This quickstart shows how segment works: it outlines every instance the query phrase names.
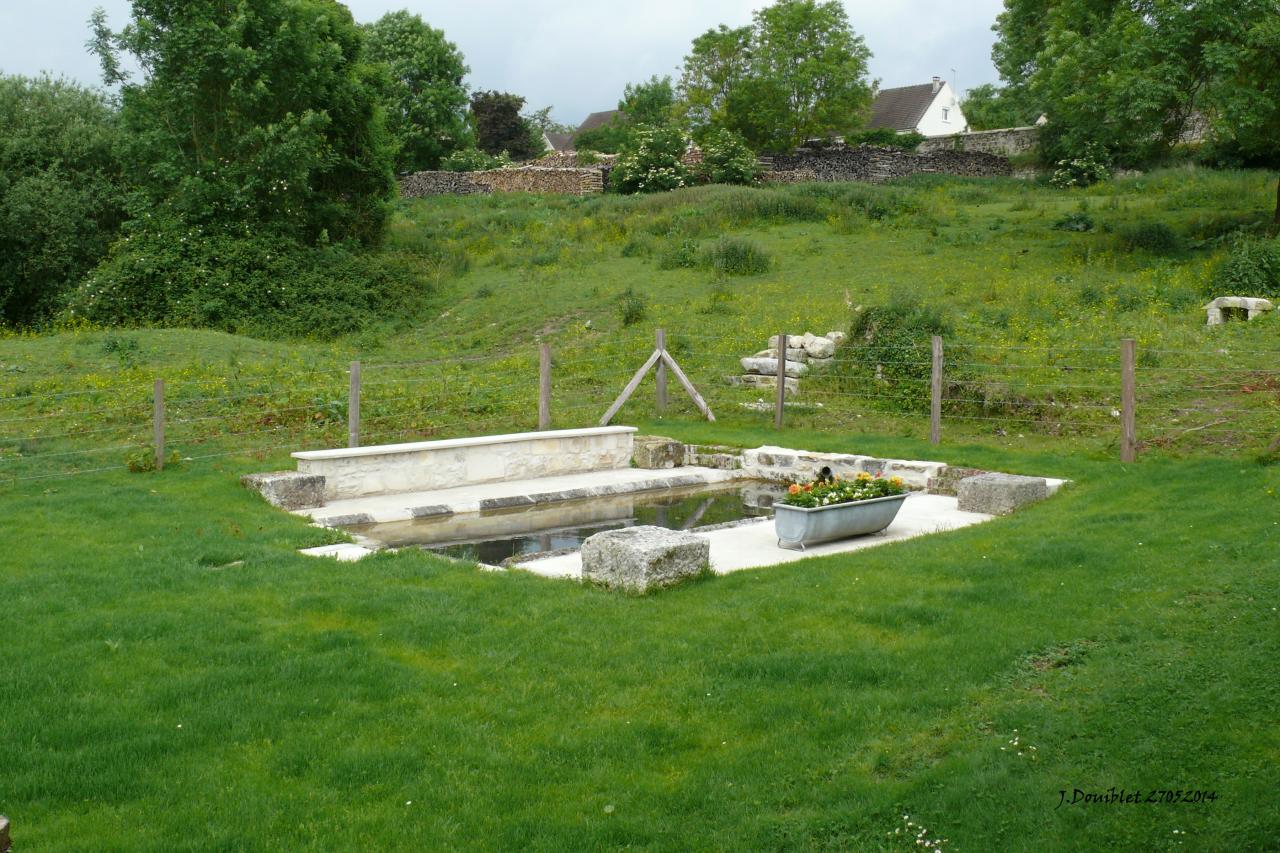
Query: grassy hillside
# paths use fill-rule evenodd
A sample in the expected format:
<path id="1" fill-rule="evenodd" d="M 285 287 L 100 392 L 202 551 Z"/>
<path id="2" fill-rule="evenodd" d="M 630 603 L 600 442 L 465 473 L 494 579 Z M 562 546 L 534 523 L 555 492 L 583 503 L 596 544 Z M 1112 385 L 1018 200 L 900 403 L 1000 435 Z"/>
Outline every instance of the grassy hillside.
<path id="1" fill-rule="evenodd" d="M 723 421 L 762 424 L 767 417 L 739 406 L 770 395 L 730 388 L 723 379 L 781 327 L 794 332 L 846 329 L 858 307 L 917 306 L 944 328 L 948 355 L 947 436 L 1111 454 L 1116 443 L 1120 337 L 1139 341 L 1140 432 L 1149 450 L 1260 450 L 1274 438 L 1278 388 L 1273 366 L 1280 316 L 1207 330 L 1200 306 L 1211 292 L 1210 275 L 1235 231 L 1265 223 L 1273 178 L 1262 172 L 1169 171 L 1067 193 L 1018 181 L 923 177 L 895 185 L 804 185 L 761 189 L 709 187 L 644 198 L 499 196 L 418 200 L 400 206 L 388 250 L 412 250 L 440 292 L 433 317 L 371 317 L 366 331 L 331 343 L 267 342 L 207 332 L 173 330 L 83 331 L 0 338 L 0 478 L 118 464 L 124 451 L 147 444 L 151 379 L 166 378 L 174 423 L 170 445 L 193 457 L 242 448 L 332 444 L 345 434 L 346 364 L 359 357 L 365 364 L 368 440 L 528 427 L 536 410 L 536 341 L 555 348 L 556 424 L 569 427 L 594 421 L 648 353 L 656 326 L 667 329 L 671 348 Z M 915 342 L 888 358 L 846 349 L 831 376 L 806 382 L 800 401 L 821 408 L 795 412 L 796 423 L 859 432 L 923 435 L 928 331 L 906 327 Z M 621 414 L 632 420 L 653 414 L 647 395 Z M 693 412 L 681 402 L 672 416 Z"/>

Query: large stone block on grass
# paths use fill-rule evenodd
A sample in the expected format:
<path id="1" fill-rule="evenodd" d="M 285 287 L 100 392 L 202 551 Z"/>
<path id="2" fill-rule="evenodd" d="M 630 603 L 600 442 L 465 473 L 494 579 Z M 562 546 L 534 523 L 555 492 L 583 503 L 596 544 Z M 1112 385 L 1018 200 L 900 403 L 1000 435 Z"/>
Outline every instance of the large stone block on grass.
<path id="1" fill-rule="evenodd" d="M 601 583 L 609 587 L 639 593 L 671 585 L 699 574 L 709 565 L 710 543 L 706 538 L 690 533 L 649 526 L 639 526 L 595 534 L 584 542 L 581 551 L 583 579 Z"/>
<path id="2" fill-rule="evenodd" d="M 1046 479 L 999 473 L 988 473 L 962 479 L 957 486 L 958 508 L 962 511 L 996 515 L 1007 515 L 1024 506 L 1043 500 L 1050 495 Z"/>
<path id="3" fill-rule="evenodd" d="M 668 469 L 681 466 L 685 463 L 686 449 L 683 443 L 671 438 L 659 436 L 636 436 L 634 439 L 632 460 L 635 467 L 643 469 Z"/>
<path id="4" fill-rule="evenodd" d="M 288 510 L 306 509 L 324 506 L 325 477 L 321 475 L 285 471 L 268 473 L 246 475 L 241 478 L 242 485 L 261 494 L 272 505 Z"/>
<path id="5" fill-rule="evenodd" d="M 778 358 L 763 358 L 745 357 L 739 360 L 745 373 L 776 377 L 778 369 Z M 807 365 L 799 362 L 787 361 L 784 367 L 786 377 L 798 378 L 804 375 L 808 370 Z"/>

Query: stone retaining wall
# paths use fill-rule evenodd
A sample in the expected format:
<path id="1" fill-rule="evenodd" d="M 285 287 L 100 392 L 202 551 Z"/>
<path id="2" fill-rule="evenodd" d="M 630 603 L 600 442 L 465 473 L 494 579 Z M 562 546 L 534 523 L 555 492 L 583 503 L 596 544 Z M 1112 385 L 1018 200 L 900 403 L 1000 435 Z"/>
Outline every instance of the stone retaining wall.
<path id="1" fill-rule="evenodd" d="M 329 501 L 374 495 L 453 488 L 468 485 L 564 475 L 629 467 L 632 456 L 634 427 L 605 427 L 599 428 L 523 433 L 473 438 L 293 453 L 299 474 L 324 476 L 324 499 Z"/>
<path id="2" fill-rule="evenodd" d="M 1036 126 L 1022 127 L 973 132 L 942 137 L 927 139 L 918 146 L 917 152 L 923 154 L 944 151 L 958 151 L 986 153 L 1008 157 L 1025 153 L 1036 148 L 1038 144 L 1040 128 Z"/>
<path id="3" fill-rule="evenodd" d="M 921 173 L 936 173 L 975 177 L 1009 176 L 1013 171 L 1007 158 L 987 153 L 949 150 L 918 153 L 865 145 L 852 147 L 840 146 L 798 149 L 791 154 L 774 156 L 761 162 L 768 170 L 763 180 L 782 183 L 859 181 L 864 182 L 879 182 Z"/>

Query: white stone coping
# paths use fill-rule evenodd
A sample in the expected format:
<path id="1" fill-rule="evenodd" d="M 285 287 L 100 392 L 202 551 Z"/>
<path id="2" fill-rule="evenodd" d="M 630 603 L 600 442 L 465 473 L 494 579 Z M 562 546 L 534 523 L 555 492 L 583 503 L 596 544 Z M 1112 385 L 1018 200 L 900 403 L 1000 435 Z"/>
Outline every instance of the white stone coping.
<path id="1" fill-rule="evenodd" d="M 376 456 L 494 445 L 519 443 L 547 439 L 565 439 L 634 433 L 638 428 L 623 426 L 611 426 L 581 429 L 555 430 L 473 437 L 387 445 L 378 445 L 365 447 L 295 452 L 291 454 L 293 458 L 306 461 L 315 461 Z"/>

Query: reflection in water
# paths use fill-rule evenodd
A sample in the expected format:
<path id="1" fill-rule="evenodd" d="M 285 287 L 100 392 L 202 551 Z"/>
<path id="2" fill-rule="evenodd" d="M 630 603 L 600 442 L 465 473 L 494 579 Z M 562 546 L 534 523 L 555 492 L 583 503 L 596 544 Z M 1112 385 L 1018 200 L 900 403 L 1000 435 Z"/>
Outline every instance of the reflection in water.
<path id="1" fill-rule="evenodd" d="M 495 565 L 514 556 L 578 548 L 586 538 L 601 531 L 639 525 L 650 525 L 682 530 L 771 515 L 772 500 L 783 492 L 773 484 L 754 483 L 707 487 L 564 502 L 547 505 L 431 519 L 352 527 L 353 531 L 391 547 L 418 546 L 450 556 Z"/>

